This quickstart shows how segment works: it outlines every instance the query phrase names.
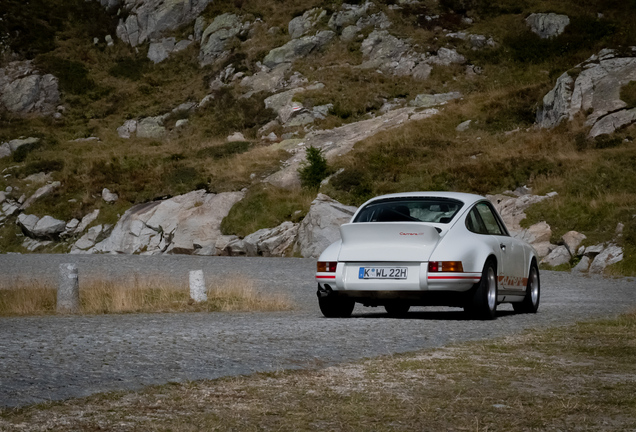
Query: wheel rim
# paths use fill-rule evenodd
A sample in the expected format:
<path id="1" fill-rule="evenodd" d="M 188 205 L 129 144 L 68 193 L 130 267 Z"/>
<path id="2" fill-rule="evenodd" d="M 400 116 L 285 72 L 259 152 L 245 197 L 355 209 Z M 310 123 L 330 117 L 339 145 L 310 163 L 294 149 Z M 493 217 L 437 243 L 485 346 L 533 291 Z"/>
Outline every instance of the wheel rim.
<path id="1" fill-rule="evenodd" d="M 536 305 L 538 300 L 539 294 L 539 283 L 537 274 L 535 270 L 533 269 L 530 280 L 530 290 L 531 300 L 533 305 Z"/>
<path id="2" fill-rule="evenodd" d="M 490 310 L 494 310 L 496 303 L 496 281 L 494 271 L 491 266 L 488 271 L 487 284 L 488 282 L 488 291 L 487 296 L 488 306 Z"/>

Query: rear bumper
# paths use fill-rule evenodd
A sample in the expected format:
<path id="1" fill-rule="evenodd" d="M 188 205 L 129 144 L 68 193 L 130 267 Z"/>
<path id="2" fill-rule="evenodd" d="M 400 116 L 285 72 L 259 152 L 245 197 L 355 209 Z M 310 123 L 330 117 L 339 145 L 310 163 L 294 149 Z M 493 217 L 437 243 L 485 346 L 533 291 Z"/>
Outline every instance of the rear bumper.
<path id="1" fill-rule="evenodd" d="M 406 304 L 413 306 L 439 306 L 462 307 L 472 304 L 475 288 L 473 287 L 466 291 L 399 291 L 395 290 L 389 291 L 385 291 L 331 290 L 326 286 L 322 286 L 318 283 L 318 290 L 317 294 L 319 298 L 326 297 L 333 297 L 350 299 L 367 306 L 373 307 L 399 303 Z"/>
<path id="2" fill-rule="evenodd" d="M 316 273 L 315 279 L 323 288 L 333 291 L 352 293 L 359 292 L 381 292 L 386 293 L 397 292 L 404 293 L 408 292 L 439 291 L 467 292 L 481 279 L 481 273 L 428 273 L 428 262 L 419 263 L 405 262 L 345 263 L 339 261 L 335 273 Z M 405 267 L 408 271 L 406 279 L 366 279 L 360 278 L 360 268 L 369 266 L 380 267 Z"/>

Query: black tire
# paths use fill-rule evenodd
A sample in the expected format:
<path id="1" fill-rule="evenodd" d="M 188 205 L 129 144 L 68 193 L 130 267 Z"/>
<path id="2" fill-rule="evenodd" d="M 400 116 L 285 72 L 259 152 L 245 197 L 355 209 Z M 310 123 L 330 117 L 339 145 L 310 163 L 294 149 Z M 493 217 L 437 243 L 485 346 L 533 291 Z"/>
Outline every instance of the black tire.
<path id="1" fill-rule="evenodd" d="M 489 259 L 484 266 L 481 279 L 474 294 L 473 300 L 472 304 L 465 307 L 465 311 L 477 319 L 486 320 L 494 320 L 496 317 L 498 286 L 497 279 L 496 265 L 493 259 Z"/>
<path id="2" fill-rule="evenodd" d="M 388 304 L 384 305 L 385 311 L 386 309 L 387 314 L 393 317 L 402 317 L 406 315 L 410 309 L 410 305 L 406 304 L 398 303 L 394 303 L 392 304 Z"/>
<path id="3" fill-rule="evenodd" d="M 538 309 L 540 301 L 540 282 L 539 271 L 536 262 L 533 260 L 530 268 L 525 297 L 522 302 L 512 303 L 514 311 L 518 313 L 536 313 Z"/>
<path id="4" fill-rule="evenodd" d="M 344 298 L 339 298 L 331 296 L 319 297 L 319 307 L 324 316 L 328 318 L 345 318 L 350 317 L 355 306 L 355 302 L 352 300 Z"/>

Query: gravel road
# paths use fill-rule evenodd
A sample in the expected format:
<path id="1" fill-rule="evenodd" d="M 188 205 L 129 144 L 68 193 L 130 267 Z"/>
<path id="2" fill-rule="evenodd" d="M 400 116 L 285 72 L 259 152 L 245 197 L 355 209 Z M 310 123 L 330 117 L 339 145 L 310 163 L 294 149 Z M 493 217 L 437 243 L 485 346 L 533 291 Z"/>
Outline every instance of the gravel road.
<path id="1" fill-rule="evenodd" d="M 497 321 L 487 322 L 465 320 L 457 308 L 417 308 L 404 319 L 387 318 L 382 309 L 357 307 L 351 319 L 324 319 L 317 306 L 313 276 L 315 260 L 305 259 L 164 256 L 130 256 L 0 255 L 0 283 L 17 277 L 56 280 L 59 263 L 74 262 L 79 265 L 80 279 L 94 275 L 118 277 L 136 274 L 141 277 L 158 276 L 179 280 L 187 277 L 189 269 L 203 269 L 207 279 L 240 273 L 258 280 L 262 291 L 287 292 L 298 306 L 297 311 L 281 313 L 232 313 L 150 314 L 95 316 L 60 316 L 17 318 L 0 318 L 0 406 L 18 406 L 115 390 L 138 389 L 146 385 L 294 368 L 314 368 L 367 357 L 438 347 L 454 342 L 497 337 L 526 329 L 569 324 L 578 320 L 614 315 L 636 307 L 636 282 L 632 279 L 584 278 L 556 272 L 542 272 L 542 303 L 537 315 L 515 315 L 509 305 L 502 306 Z"/>

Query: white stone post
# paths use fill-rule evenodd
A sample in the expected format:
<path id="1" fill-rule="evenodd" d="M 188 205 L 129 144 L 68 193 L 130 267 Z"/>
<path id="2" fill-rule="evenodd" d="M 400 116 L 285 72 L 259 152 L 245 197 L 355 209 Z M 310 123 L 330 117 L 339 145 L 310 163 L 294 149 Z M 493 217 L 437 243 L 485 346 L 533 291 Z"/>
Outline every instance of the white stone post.
<path id="1" fill-rule="evenodd" d="M 206 289 L 203 272 L 202 270 L 189 271 L 189 277 L 190 293 L 191 299 L 198 303 L 207 301 L 207 296 Z"/>
<path id="2" fill-rule="evenodd" d="M 66 263 L 59 266 L 60 271 L 59 276 L 59 283 L 57 293 L 57 313 L 79 313 L 79 291 L 78 268 L 76 264 L 72 264 Z"/>

